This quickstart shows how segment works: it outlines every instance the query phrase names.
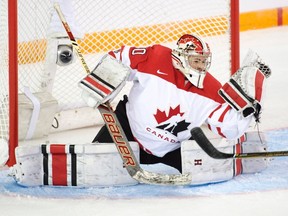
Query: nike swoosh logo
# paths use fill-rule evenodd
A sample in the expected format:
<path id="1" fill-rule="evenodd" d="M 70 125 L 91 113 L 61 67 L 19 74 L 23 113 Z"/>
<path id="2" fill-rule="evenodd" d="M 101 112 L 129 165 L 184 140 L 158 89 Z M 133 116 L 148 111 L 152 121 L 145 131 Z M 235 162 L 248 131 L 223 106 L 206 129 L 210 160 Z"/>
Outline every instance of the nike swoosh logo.
<path id="1" fill-rule="evenodd" d="M 158 68 L 157 73 L 157 74 L 168 75 L 167 73 L 163 72 L 161 72 Z"/>

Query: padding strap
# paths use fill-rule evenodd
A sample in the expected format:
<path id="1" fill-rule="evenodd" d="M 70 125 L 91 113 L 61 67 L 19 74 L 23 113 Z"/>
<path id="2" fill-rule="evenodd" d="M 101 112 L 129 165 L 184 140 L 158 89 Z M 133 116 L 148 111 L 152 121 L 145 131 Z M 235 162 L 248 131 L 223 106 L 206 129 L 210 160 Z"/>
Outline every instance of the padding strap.
<path id="1" fill-rule="evenodd" d="M 31 139 L 34 134 L 36 128 L 38 117 L 39 119 L 40 109 L 41 107 L 40 102 L 37 97 L 34 96 L 28 87 L 24 87 L 24 93 L 27 97 L 32 103 L 33 105 L 33 109 L 30 121 L 28 130 L 25 139 L 27 140 Z"/>

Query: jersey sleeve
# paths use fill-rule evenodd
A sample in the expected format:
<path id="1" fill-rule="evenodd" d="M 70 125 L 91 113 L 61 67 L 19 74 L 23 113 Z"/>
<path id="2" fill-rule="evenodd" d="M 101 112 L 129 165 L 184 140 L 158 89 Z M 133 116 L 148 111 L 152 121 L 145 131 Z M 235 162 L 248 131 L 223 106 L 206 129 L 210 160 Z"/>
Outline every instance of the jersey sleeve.
<path id="1" fill-rule="evenodd" d="M 250 124 L 252 119 L 253 119 L 253 116 L 252 116 L 245 118 L 239 113 L 233 109 L 232 109 L 228 103 L 222 103 L 211 113 L 206 121 L 207 125 L 208 123 L 208 128 L 215 133 L 225 138 L 230 139 L 236 139 L 242 136 L 246 131 Z"/>
<path id="2" fill-rule="evenodd" d="M 211 112 L 206 121 L 209 129 L 215 133 L 225 138 L 230 139 L 236 139 L 242 136 L 246 131 L 250 124 L 253 117 L 244 118 L 242 115 L 230 107 L 230 105 L 221 98 L 218 92 L 221 87 L 221 83 L 216 80 L 211 74 L 207 73 L 204 82 L 204 95 L 209 98 L 219 105 Z"/>
<path id="3" fill-rule="evenodd" d="M 146 61 L 148 57 L 150 49 L 152 48 L 148 47 L 136 47 L 122 46 L 121 49 L 110 51 L 108 54 L 119 60 L 124 64 L 128 66 L 133 69 L 136 69 L 139 63 Z"/>
<path id="4" fill-rule="evenodd" d="M 127 65 L 130 69 L 131 67 L 131 74 L 128 80 L 132 80 L 136 72 L 137 71 L 133 69 L 137 69 L 139 64 L 146 61 L 148 57 L 151 47 L 135 47 L 127 46 L 123 46 L 119 49 L 114 51 L 110 51 L 108 54 L 119 60 L 125 65 Z"/>

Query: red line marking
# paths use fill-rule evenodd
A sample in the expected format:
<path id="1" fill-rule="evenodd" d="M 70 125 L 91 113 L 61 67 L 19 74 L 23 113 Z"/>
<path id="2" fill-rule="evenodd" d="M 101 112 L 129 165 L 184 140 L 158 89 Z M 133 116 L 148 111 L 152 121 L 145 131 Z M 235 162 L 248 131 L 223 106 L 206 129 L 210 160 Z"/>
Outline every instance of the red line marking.
<path id="1" fill-rule="evenodd" d="M 277 24 L 278 26 L 282 26 L 283 24 L 283 8 L 278 8 L 277 11 Z"/>

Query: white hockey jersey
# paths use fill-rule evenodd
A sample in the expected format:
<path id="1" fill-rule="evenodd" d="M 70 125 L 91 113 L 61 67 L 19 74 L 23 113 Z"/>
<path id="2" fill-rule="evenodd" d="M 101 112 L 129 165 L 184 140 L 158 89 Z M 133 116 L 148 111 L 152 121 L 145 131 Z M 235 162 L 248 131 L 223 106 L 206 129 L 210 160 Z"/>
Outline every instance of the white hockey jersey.
<path id="1" fill-rule="evenodd" d="M 133 86 L 128 97 L 128 103 L 126 104 L 127 114 L 131 129 L 135 139 L 144 150 L 157 156 L 162 157 L 167 153 L 180 147 L 181 141 L 187 140 L 191 137 L 190 130 L 203 124 L 207 124 L 212 131 L 220 135 L 229 139 L 235 139 L 241 136 L 247 129 L 251 121 L 252 117 L 244 118 L 227 104 L 218 94 L 221 85 L 209 72 L 204 79 L 204 89 L 198 89 L 185 79 L 185 76 L 178 70 L 173 67 L 171 56 L 171 49 L 160 45 L 155 45 L 148 47 L 133 47 L 123 46 L 120 50 L 108 53 L 124 63 L 131 68 L 131 73 L 128 81 L 133 81 Z"/>

